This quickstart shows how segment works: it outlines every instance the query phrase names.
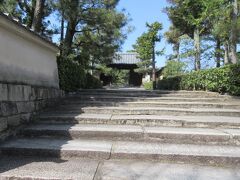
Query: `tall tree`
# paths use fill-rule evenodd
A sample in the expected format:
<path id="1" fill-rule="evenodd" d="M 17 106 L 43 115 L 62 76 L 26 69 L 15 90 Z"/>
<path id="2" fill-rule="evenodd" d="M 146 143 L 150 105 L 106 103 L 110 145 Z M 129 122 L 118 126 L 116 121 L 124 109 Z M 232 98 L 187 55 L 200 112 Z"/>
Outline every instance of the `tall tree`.
<path id="1" fill-rule="evenodd" d="M 34 31 L 39 33 L 40 32 L 41 32 L 42 23 L 44 14 L 44 8 L 45 0 L 36 0 L 36 4 L 34 9 L 34 13 L 31 27 Z"/>
<path id="2" fill-rule="evenodd" d="M 31 28 L 36 32 L 41 34 L 42 35 L 49 37 L 53 34 L 54 29 L 49 29 L 48 27 L 50 23 L 50 22 L 44 20 L 53 12 L 52 7 L 52 1 L 46 0 L 1 0 L 0 9 L 3 12 L 8 13 L 13 17 L 17 18 L 21 21 L 20 22 L 27 25 L 27 27 Z"/>
<path id="3" fill-rule="evenodd" d="M 174 52 L 173 59 L 176 59 L 178 62 L 180 59 L 179 53 L 180 49 L 180 38 L 182 35 L 182 34 L 179 29 L 178 30 L 175 26 L 171 25 L 173 26 L 170 26 L 169 31 L 168 31 L 164 34 L 168 42 L 169 43 L 173 45 L 173 50 Z"/>
<path id="4" fill-rule="evenodd" d="M 231 63 L 235 64 L 237 61 L 237 49 L 236 47 L 239 40 L 239 32 L 238 34 L 239 29 L 239 25 L 238 20 L 239 22 L 238 7 L 238 2 L 234 0 L 224 0 L 219 2 L 219 7 L 217 11 L 216 10 L 216 15 L 214 19 L 212 20 L 214 25 L 213 24 L 213 29 L 212 34 L 217 40 L 221 41 L 221 44 L 223 44 L 225 53 L 224 56 L 224 64 L 228 64 Z"/>
<path id="5" fill-rule="evenodd" d="M 162 30 L 162 24 L 158 22 L 155 22 L 151 24 L 146 24 L 148 31 L 144 33 L 138 38 L 136 43 L 133 47 L 139 55 L 139 58 L 143 61 L 139 64 L 141 69 L 142 68 L 148 69 L 151 63 L 152 74 L 153 88 L 156 89 L 156 66 L 155 68 L 156 60 L 156 54 L 159 54 L 159 52 L 155 50 L 156 44 L 156 43 L 161 41 L 161 38 L 159 34 L 159 31 Z"/>
<path id="6" fill-rule="evenodd" d="M 201 37 L 206 34 L 208 34 L 210 29 L 212 25 L 210 21 L 214 13 L 217 6 L 221 0 L 210 0 L 212 1 L 206 0 L 169 0 L 172 6 L 170 6 L 167 10 L 169 17 L 173 23 L 173 25 L 177 27 L 182 33 L 187 34 L 192 38 L 194 39 L 195 55 L 195 70 L 200 70 L 201 68 Z"/>
<path id="7" fill-rule="evenodd" d="M 237 49 L 238 35 L 238 31 L 237 33 L 238 29 L 237 28 L 239 12 L 238 7 L 238 0 L 232 0 L 232 13 L 231 17 L 232 23 L 230 39 L 230 49 L 231 63 L 236 64 L 237 62 Z"/>
<path id="8" fill-rule="evenodd" d="M 66 31 L 65 36 L 63 40 L 62 56 L 66 57 L 73 53 L 78 54 L 78 57 L 83 60 L 91 59 L 91 61 L 98 59 L 102 62 L 103 58 L 103 55 L 105 55 L 105 59 L 112 57 L 114 53 L 118 48 L 125 36 L 122 31 L 122 29 L 127 23 L 128 19 L 126 15 L 122 12 L 116 10 L 116 7 L 119 1 L 120 0 L 113 0 L 107 1 L 103 0 L 95 1 L 62 0 L 56 5 L 60 13 L 64 12 L 63 16 L 66 24 Z"/>

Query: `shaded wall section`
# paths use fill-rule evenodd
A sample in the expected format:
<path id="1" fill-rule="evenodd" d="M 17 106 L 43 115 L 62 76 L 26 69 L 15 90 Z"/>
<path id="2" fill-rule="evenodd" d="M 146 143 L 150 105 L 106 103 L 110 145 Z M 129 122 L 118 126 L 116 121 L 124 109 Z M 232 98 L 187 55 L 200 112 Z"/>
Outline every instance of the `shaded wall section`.
<path id="1" fill-rule="evenodd" d="M 58 69 L 57 71 L 56 55 L 58 51 L 58 48 L 52 44 L 46 41 L 32 32 L 28 32 L 25 28 L 11 21 L 6 17 L 0 14 L 0 79 L 1 82 L 10 82 L 28 84 L 42 86 L 50 87 L 59 88 Z"/>

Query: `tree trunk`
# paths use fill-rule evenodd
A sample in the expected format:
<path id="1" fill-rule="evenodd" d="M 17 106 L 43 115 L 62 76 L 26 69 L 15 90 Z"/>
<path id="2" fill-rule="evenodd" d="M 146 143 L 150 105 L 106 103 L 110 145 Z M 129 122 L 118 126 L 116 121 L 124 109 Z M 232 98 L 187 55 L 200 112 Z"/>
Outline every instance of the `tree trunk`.
<path id="1" fill-rule="evenodd" d="M 180 59 L 180 43 L 176 43 L 174 46 L 174 54 L 176 58 L 175 57 L 176 61 L 178 61 L 179 63 Z"/>
<path id="2" fill-rule="evenodd" d="M 33 20 L 31 28 L 34 30 L 32 31 L 39 32 L 37 33 L 41 32 L 42 22 L 44 10 L 44 6 L 45 0 L 36 0 L 36 4 L 34 12 Z"/>
<path id="3" fill-rule="evenodd" d="M 63 46 L 64 32 L 64 11 L 62 10 L 61 24 L 61 28 L 60 43 L 60 56 L 62 56 Z"/>
<path id="4" fill-rule="evenodd" d="M 67 17 L 68 17 L 67 22 L 67 27 L 65 35 L 65 39 L 63 41 L 63 45 L 62 52 L 63 56 L 67 56 L 71 53 L 73 41 L 74 36 L 76 31 L 76 27 L 78 23 L 78 18 L 79 2 L 81 1 L 76 0 L 72 0 L 70 1 L 69 2 L 69 7 L 71 10 L 71 14 L 68 14 L 66 10 L 65 12 Z"/>
<path id="5" fill-rule="evenodd" d="M 238 40 L 237 33 L 237 27 L 238 11 L 238 0 L 234 0 L 233 2 L 233 6 L 232 21 L 232 26 L 230 40 L 231 41 L 230 44 L 230 51 L 231 63 L 236 64 L 237 62 L 237 38 Z"/>
<path id="6" fill-rule="evenodd" d="M 64 12 L 62 12 L 61 23 L 61 33 L 60 40 L 62 44 L 64 37 Z"/>
<path id="7" fill-rule="evenodd" d="M 225 50 L 224 59 L 224 65 L 225 65 L 230 63 L 229 54 L 229 44 L 230 43 L 226 42 L 224 44 L 224 52 Z"/>
<path id="8" fill-rule="evenodd" d="M 201 69 L 201 54 L 200 39 L 200 32 L 198 28 L 195 28 L 194 33 L 194 39 L 195 55 L 195 70 L 197 71 Z"/>
<path id="9" fill-rule="evenodd" d="M 153 40 L 152 54 L 152 77 L 153 85 L 153 89 L 156 89 L 156 74 L 155 59 L 155 43 Z"/>
<path id="10" fill-rule="evenodd" d="M 217 38 L 216 41 L 216 47 L 215 51 L 216 57 L 216 67 L 220 67 L 221 65 L 221 42 L 219 38 Z"/>
<path id="11" fill-rule="evenodd" d="M 71 52 L 72 48 L 73 38 L 76 30 L 75 29 L 77 24 L 77 20 L 76 19 L 72 20 L 74 19 L 70 20 L 67 24 L 67 28 L 65 38 L 63 42 L 63 49 L 62 51 L 64 52 L 62 52 L 64 56 L 68 56 Z"/>

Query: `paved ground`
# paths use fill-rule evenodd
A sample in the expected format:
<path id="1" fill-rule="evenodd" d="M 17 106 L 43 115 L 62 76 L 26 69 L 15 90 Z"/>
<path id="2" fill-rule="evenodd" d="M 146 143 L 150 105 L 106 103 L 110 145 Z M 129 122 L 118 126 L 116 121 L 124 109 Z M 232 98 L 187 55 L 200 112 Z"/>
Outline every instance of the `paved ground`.
<path id="1" fill-rule="evenodd" d="M 0 180 L 13 179 L 18 176 L 18 179 L 63 179 L 86 180 L 240 180 L 240 173 L 239 168 L 232 168 L 214 167 L 185 164 L 174 164 L 145 161 L 119 160 L 113 160 L 97 161 L 89 159 L 79 159 L 69 160 L 34 158 L 27 157 L 23 158 L 19 157 L 1 157 L 0 162 Z"/>

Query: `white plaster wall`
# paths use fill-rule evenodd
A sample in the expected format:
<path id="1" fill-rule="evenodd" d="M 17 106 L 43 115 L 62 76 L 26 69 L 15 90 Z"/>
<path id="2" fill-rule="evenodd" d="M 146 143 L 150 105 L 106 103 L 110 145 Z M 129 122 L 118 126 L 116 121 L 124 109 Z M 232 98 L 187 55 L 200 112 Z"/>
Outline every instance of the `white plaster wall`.
<path id="1" fill-rule="evenodd" d="M 58 73 L 56 59 L 57 50 L 52 47 L 38 37 L 25 30 L 11 22 L 8 23 L 7 21 L 0 18 L 0 81 L 5 82 L 23 83 L 27 84 L 58 88 L 59 84 Z M 1 24 L 1 20 L 4 21 L 5 24 Z"/>

